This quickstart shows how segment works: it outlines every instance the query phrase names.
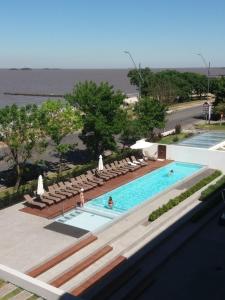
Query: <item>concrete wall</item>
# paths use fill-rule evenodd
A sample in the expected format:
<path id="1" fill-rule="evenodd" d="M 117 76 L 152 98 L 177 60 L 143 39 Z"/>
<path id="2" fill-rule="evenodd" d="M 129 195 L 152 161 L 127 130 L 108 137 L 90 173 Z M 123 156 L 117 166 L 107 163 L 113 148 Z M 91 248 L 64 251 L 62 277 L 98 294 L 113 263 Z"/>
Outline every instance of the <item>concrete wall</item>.
<path id="1" fill-rule="evenodd" d="M 0 264 L 0 278 L 26 290 L 31 292 L 46 299 L 51 300 L 57 300 L 59 299 L 64 300 L 71 299 L 69 295 L 62 290 L 54 287 L 37 279 L 31 277 L 13 269 L 6 266 Z M 74 300 L 77 297 L 73 297 Z"/>
<path id="2" fill-rule="evenodd" d="M 166 157 L 168 160 L 172 160 L 184 162 L 196 163 L 208 166 L 209 167 L 214 169 L 218 169 L 225 173 L 225 151 L 220 151 L 213 149 L 209 149 L 189 147 L 173 145 L 166 145 L 167 150 L 166 153 L 167 153 Z M 143 150 L 143 154 L 149 158 L 153 157 L 157 157 L 158 144 L 156 143 L 150 147 Z"/>
<path id="3" fill-rule="evenodd" d="M 204 165 L 206 165 L 211 168 L 218 169 L 225 173 L 225 152 L 223 151 L 212 150 L 206 149 L 189 147 L 172 145 L 167 145 L 167 159 L 185 162 L 196 163 Z"/>

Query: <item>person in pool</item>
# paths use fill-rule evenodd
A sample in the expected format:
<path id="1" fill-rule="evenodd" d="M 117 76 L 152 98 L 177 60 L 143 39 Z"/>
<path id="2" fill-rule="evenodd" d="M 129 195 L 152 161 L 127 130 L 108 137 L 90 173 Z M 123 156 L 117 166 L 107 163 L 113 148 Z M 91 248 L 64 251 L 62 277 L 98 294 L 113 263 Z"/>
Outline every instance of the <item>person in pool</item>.
<path id="1" fill-rule="evenodd" d="M 108 206 L 111 210 L 113 207 L 114 203 L 112 197 L 110 196 L 108 200 Z"/>
<path id="2" fill-rule="evenodd" d="M 170 176 L 174 174 L 174 170 L 172 169 L 171 169 L 168 174 Z"/>

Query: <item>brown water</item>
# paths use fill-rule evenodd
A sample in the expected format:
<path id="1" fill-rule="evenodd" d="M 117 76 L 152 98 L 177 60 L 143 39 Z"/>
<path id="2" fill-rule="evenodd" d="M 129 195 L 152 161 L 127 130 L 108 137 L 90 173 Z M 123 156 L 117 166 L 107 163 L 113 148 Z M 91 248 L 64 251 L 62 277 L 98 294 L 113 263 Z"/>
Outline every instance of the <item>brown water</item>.
<path id="1" fill-rule="evenodd" d="M 47 97 L 4 95 L 4 92 L 12 92 L 42 94 L 63 94 L 71 92 L 75 83 L 82 82 L 86 80 L 92 80 L 98 83 L 102 81 L 107 81 L 117 89 L 119 89 L 128 94 L 132 94 L 137 93 L 135 86 L 131 86 L 127 77 L 128 69 L 55 69 L 45 70 L 41 69 L 25 70 L 12 70 L 0 69 L 0 106 L 10 105 L 14 103 L 21 105 L 28 103 L 34 103 L 39 104 L 44 101 Z M 211 68 L 211 76 L 225 75 L 225 68 Z M 176 69 L 182 71 L 191 71 L 201 73 L 206 73 L 206 68 L 193 69 L 189 69 Z M 156 69 L 152 71 L 163 70 L 161 69 Z"/>

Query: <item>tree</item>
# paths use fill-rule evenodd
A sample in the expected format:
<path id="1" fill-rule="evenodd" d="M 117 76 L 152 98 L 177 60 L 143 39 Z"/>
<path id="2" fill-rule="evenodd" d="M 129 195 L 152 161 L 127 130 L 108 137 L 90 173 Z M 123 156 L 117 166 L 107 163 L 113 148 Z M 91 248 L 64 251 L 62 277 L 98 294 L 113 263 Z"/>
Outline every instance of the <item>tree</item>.
<path id="1" fill-rule="evenodd" d="M 95 156 L 101 154 L 105 150 L 115 150 L 116 148 L 115 134 L 120 133 L 122 124 L 121 123 L 121 119 L 122 111 L 121 106 L 125 97 L 120 91 L 114 91 L 112 86 L 103 82 L 98 85 L 94 82 L 90 81 L 85 81 L 87 82 L 77 84 L 74 88 L 72 94 L 65 96 L 68 102 L 83 111 L 83 128 L 81 138 L 86 145 L 91 154 Z"/>
<path id="2" fill-rule="evenodd" d="M 150 98 L 142 98 L 135 106 L 136 120 L 134 120 L 137 134 L 140 138 L 144 137 L 147 138 L 151 138 L 153 134 L 154 129 L 158 128 L 161 129 L 165 127 L 165 122 L 166 108 L 164 104 L 162 104 L 157 100 Z"/>
<path id="3" fill-rule="evenodd" d="M 12 165 L 16 170 L 17 178 L 15 187 L 18 188 L 20 184 L 21 178 L 23 174 L 25 164 L 27 160 L 31 157 L 32 151 L 36 146 L 41 144 L 43 140 L 44 133 L 40 126 L 39 110 L 36 105 L 28 105 L 21 107 L 16 106 L 18 105 L 12 105 L 0 109 L 0 140 L 8 146 L 8 150 L 7 155 Z"/>
<path id="4" fill-rule="evenodd" d="M 49 136 L 54 143 L 59 159 L 59 166 L 58 173 L 61 174 L 61 165 L 63 157 L 71 148 L 73 146 L 70 144 L 62 143 L 62 139 L 67 135 L 81 128 L 82 122 L 81 116 L 79 111 L 67 103 L 64 103 L 61 101 L 48 100 L 42 104 L 40 110 L 42 122 L 42 125 L 45 131 L 47 136 Z"/>

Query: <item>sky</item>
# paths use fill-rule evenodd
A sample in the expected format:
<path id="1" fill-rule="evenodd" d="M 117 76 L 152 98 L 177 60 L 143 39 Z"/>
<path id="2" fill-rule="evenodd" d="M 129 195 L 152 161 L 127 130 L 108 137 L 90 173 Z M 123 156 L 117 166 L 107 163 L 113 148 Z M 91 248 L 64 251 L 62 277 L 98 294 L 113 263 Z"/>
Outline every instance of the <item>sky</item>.
<path id="1" fill-rule="evenodd" d="M 24 67 L 43 68 L 133 68 L 133 63 L 129 56 L 123 52 L 126 50 L 130 52 L 136 64 L 141 64 L 141 67 L 204 67 L 201 57 L 195 54 L 201 53 L 207 62 L 210 62 L 213 67 L 225 67 L 225 20 L 224 16 L 225 4 L 224 0 L 135 0 L 4 0 L 0 0 L 0 68 Z"/>

